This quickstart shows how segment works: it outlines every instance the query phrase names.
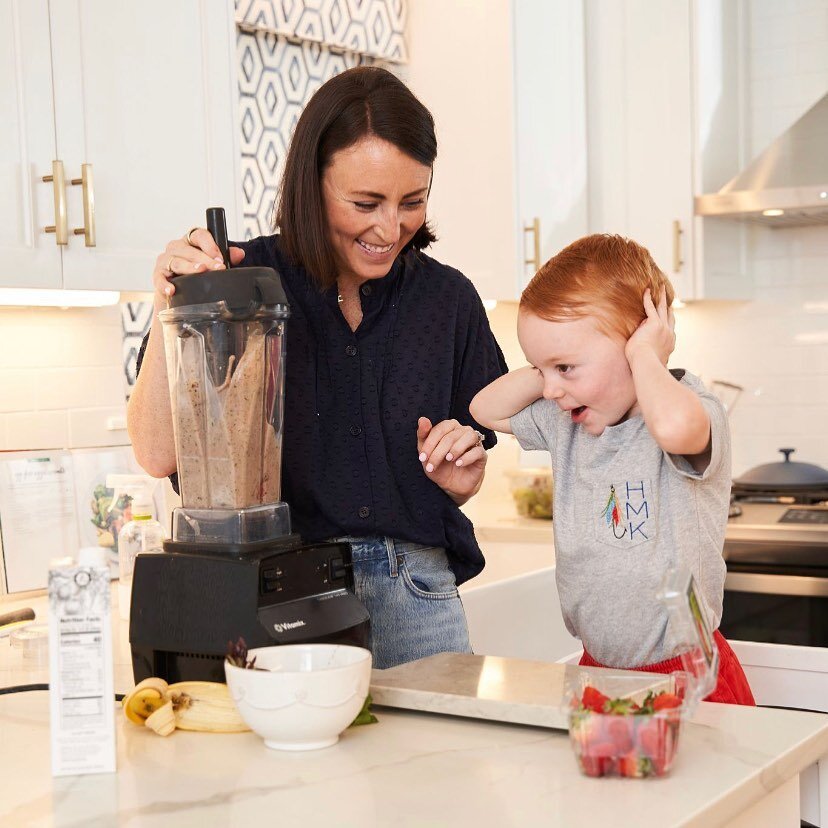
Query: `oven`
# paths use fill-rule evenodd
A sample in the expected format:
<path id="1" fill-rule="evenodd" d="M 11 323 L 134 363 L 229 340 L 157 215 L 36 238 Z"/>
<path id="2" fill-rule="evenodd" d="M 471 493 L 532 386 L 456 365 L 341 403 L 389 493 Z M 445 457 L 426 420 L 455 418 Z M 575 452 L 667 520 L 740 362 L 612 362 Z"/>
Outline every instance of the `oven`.
<path id="1" fill-rule="evenodd" d="M 736 501 L 727 529 L 724 550 L 727 570 L 721 631 L 728 639 L 794 645 L 828 647 L 828 506 L 825 502 L 797 503 L 790 497 L 748 497 Z"/>

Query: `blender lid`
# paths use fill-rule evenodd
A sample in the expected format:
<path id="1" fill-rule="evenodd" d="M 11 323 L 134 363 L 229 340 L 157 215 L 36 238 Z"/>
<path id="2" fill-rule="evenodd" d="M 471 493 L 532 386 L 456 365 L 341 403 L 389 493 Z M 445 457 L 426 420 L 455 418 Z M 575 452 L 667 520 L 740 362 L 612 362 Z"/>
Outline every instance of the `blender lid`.
<path id="1" fill-rule="evenodd" d="M 275 269 L 267 267 L 242 267 L 226 270 L 173 276 L 170 281 L 175 287 L 175 292 L 169 299 L 169 307 L 173 308 L 222 302 L 226 302 L 229 309 L 236 314 L 255 313 L 260 307 L 281 305 L 288 309 L 288 303 L 280 276 Z"/>
<path id="2" fill-rule="evenodd" d="M 791 461 L 790 456 L 795 450 L 791 448 L 778 449 L 785 456 L 783 461 L 763 464 L 752 468 L 734 481 L 734 488 L 745 490 L 777 490 L 782 493 L 828 486 L 828 470 L 818 465 L 803 462 Z"/>

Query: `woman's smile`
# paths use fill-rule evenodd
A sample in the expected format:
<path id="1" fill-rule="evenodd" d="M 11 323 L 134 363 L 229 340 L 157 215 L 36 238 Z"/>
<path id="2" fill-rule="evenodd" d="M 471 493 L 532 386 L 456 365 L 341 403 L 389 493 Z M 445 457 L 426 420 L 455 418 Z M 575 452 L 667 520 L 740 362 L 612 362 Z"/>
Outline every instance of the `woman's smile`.
<path id="1" fill-rule="evenodd" d="M 359 282 L 386 276 L 394 260 L 424 223 L 431 168 L 408 156 L 393 144 L 369 135 L 349 147 L 334 154 L 323 175 L 323 192 L 329 237 L 339 269 L 339 280 Z"/>

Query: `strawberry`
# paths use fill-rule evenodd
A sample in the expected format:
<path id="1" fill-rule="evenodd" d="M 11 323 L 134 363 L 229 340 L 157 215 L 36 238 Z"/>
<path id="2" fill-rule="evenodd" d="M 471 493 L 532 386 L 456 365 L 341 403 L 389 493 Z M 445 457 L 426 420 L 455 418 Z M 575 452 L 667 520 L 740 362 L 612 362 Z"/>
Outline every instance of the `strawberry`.
<path id="1" fill-rule="evenodd" d="M 666 692 L 659 693 L 661 694 L 656 695 L 653 701 L 653 707 L 654 711 L 658 711 L 673 708 L 680 707 L 683 700 L 674 694 Z"/>
<path id="2" fill-rule="evenodd" d="M 582 744 L 579 760 L 585 773 L 590 776 L 601 776 L 612 773 L 616 748 L 612 742 L 594 742 L 592 743 Z"/>
<path id="3" fill-rule="evenodd" d="M 583 773 L 591 777 L 600 777 L 604 775 L 605 770 L 606 760 L 602 758 L 598 758 L 586 756 L 579 756 L 579 762 Z"/>
<path id="4" fill-rule="evenodd" d="M 595 742 L 584 745 L 582 750 L 583 754 L 593 757 L 612 759 L 617 753 L 617 749 L 614 743 L 609 741 Z"/>
<path id="5" fill-rule="evenodd" d="M 639 728 L 637 734 L 637 741 L 639 749 L 642 755 L 653 760 L 657 760 L 664 757 L 665 749 L 666 722 L 658 719 L 653 719 L 643 723 Z"/>
<path id="6" fill-rule="evenodd" d="M 615 746 L 617 754 L 627 754 L 633 749 L 633 740 L 631 734 L 631 729 L 632 723 L 629 719 L 623 718 L 612 718 L 607 723 L 607 734 Z"/>
<path id="7" fill-rule="evenodd" d="M 609 697 L 602 693 L 592 686 L 587 686 L 582 693 L 581 704 L 587 709 L 599 713 L 604 711 L 604 705 L 609 701 Z"/>
<path id="8" fill-rule="evenodd" d="M 631 778 L 642 776 L 641 767 L 642 763 L 648 760 L 639 760 L 638 756 L 634 753 L 630 753 L 620 758 L 618 764 L 620 776 Z"/>

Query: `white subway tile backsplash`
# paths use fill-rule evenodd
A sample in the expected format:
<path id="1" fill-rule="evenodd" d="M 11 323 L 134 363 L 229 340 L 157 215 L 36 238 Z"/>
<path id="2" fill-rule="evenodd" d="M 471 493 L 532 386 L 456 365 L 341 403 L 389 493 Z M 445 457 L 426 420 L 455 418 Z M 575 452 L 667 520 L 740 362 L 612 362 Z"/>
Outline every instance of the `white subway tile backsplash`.
<path id="1" fill-rule="evenodd" d="M 10 413 L 3 416 L 5 427 L 5 448 L 13 450 L 22 449 L 44 449 L 65 448 L 69 446 L 68 414 L 66 410 L 56 411 Z"/>
<path id="2" fill-rule="evenodd" d="M 104 366 L 121 363 L 122 335 L 119 319 L 115 325 L 103 327 L 73 327 L 68 335 L 63 359 L 60 364 L 73 367 Z"/>
<path id="3" fill-rule="evenodd" d="M 112 430 L 107 429 L 107 421 L 113 418 L 124 418 L 126 414 L 126 406 L 122 401 L 120 405 L 104 408 L 75 409 L 68 411 L 69 425 L 69 445 L 73 448 L 95 447 L 119 445 L 129 445 L 129 438 L 126 429 Z"/>
<path id="4" fill-rule="evenodd" d="M 122 365 L 107 365 L 98 367 L 44 369 L 40 374 L 33 407 L 40 410 L 49 409 L 65 409 L 86 408 L 92 406 L 115 406 L 122 405 L 124 400 L 124 377 Z"/>
<path id="5" fill-rule="evenodd" d="M 817 44 L 824 43 L 828 38 L 828 11 L 823 4 L 813 3 L 811 8 L 797 9 L 795 14 L 790 16 L 794 25 L 795 43 L 799 45 L 812 43 Z"/>
<path id="6" fill-rule="evenodd" d="M 92 309 L 18 308 L 0 308 L 0 449 L 13 450 L 86 447 L 129 444 L 125 431 L 111 432 L 106 429 L 106 420 L 112 416 L 123 418 L 125 411 L 125 383 L 121 315 L 119 306 Z"/>
<path id="7" fill-rule="evenodd" d="M 796 62 L 796 72 L 805 74 L 817 72 L 824 73 L 828 70 L 828 51 L 825 50 L 824 38 L 811 43 L 803 42 L 797 47 Z"/>
<path id="8" fill-rule="evenodd" d="M 6 412 L 23 411 L 35 408 L 34 402 L 35 396 L 35 385 L 32 381 L 31 372 L 25 368 L 12 368 L 8 369 L 0 369 L 0 412 Z"/>

